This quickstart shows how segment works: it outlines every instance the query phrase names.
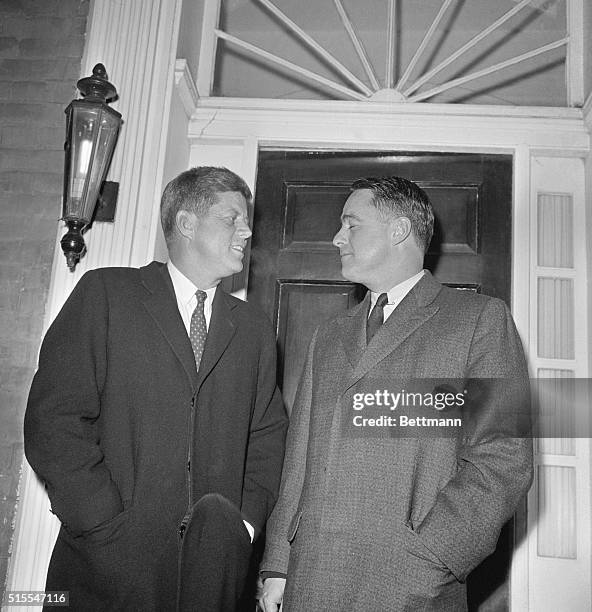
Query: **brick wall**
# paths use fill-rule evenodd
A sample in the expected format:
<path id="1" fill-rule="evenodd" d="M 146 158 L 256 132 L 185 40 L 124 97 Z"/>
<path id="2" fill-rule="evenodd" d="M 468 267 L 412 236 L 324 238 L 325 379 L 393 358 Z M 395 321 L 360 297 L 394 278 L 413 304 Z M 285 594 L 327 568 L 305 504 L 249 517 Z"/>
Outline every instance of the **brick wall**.
<path id="1" fill-rule="evenodd" d="M 63 146 L 65 127 L 64 108 L 76 94 L 75 82 L 79 78 L 89 0 L 0 0 L 0 600 L 5 586 L 20 471 L 23 456 L 22 423 L 28 390 L 36 365 L 38 347 L 40 343 L 51 270 L 57 220 L 60 216 L 63 169 Z"/>

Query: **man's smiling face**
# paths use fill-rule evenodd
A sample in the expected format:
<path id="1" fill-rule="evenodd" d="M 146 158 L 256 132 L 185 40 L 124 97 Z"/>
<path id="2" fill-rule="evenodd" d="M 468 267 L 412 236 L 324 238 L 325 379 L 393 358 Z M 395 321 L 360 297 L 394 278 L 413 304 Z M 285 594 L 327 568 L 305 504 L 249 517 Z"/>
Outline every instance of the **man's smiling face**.
<path id="1" fill-rule="evenodd" d="M 249 226 L 247 203 L 243 195 L 239 192 L 219 192 L 215 202 L 206 213 L 196 218 L 195 231 L 191 246 L 195 256 L 194 260 L 202 269 L 202 274 L 206 275 L 211 278 L 214 284 L 226 277 L 241 271 L 243 267 L 244 250 L 252 232 Z"/>

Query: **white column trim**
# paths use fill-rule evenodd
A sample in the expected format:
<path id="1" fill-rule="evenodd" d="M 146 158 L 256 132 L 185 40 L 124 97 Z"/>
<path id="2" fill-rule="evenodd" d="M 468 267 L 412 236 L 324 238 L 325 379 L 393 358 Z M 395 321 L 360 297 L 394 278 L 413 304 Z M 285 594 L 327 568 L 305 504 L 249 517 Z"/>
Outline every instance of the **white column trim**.
<path id="1" fill-rule="evenodd" d="M 512 313 L 526 353 L 530 347 L 530 311 L 531 305 L 528 288 L 530 284 L 531 263 L 530 258 L 530 207 L 522 204 L 529 202 L 530 184 L 530 150 L 525 144 L 516 147 L 514 154 L 513 181 L 512 244 Z M 529 599 L 528 578 L 529 559 L 528 534 L 517 544 L 513 554 L 510 572 L 510 611 L 515 612 L 529 611 Z M 519 514 L 515 520 L 525 522 L 524 531 L 526 531 L 527 517 Z"/>
<path id="2" fill-rule="evenodd" d="M 175 63 L 175 84 L 178 88 L 179 96 L 182 102 L 187 118 L 191 116 L 198 103 L 199 97 L 198 91 L 195 82 L 189 69 L 188 63 L 186 59 L 177 59 Z"/>
<path id="3" fill-rule="evenodd" d="M 590 133 L 592 130 L 592 94 L 589 94 L 583 106 L 582 110 L 584 123 Z"/>
<path id="4" fill-rule="evenodd" d="M 221 0 L 202 0 L 203 6 L 203 19 L 200 25 L 196 24 L 196 28 L 201 27 L 200 52 L 198 60 L 197 77 L 197 90 L 201 96 L 210 96 L 214 79 L 217 42 L 215 31 L 219 24 Z"/>
<path id="5" fill-rule="evenodd" d="M 584 0 L 567 0 L 566 5 L 567 17 L 567 31 L 569 38 L 569 42 L 567 46 L 566 67 L 566 82 L 567 102 L 568 106 L 582 107 L 584 100 L 584 37 L 588 35 L 584 29 L 585 24 L 584 13 Z"/>

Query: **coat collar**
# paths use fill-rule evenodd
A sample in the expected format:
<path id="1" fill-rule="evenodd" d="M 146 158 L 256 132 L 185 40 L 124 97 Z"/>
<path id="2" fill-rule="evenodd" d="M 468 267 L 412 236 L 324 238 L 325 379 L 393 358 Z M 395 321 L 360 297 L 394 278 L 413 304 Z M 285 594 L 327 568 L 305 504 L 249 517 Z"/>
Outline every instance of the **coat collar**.
<path id="1" fill-rule="evenodd" d="M 346 312 L 341 318 L 343 343 L 346 354 L 353 370 L 348 380 L 349 387 L 368 373 L 382 360 L 391 353 L 415 331 L 438 311 L 439 307 L 433 303 L 436 297 L 442 289 L 442 285 L 435 280 L 430 273 L 426 271 L 423 278 L 419 281 L 401 302 L 373 338 L 367 346 L 365 330 L 370 300 L 369 292 L 360 304 Z"/>
<path id="2" fill-rule="evenodd" d="M 237 303 L 219 287 L 215 294 L 208 334 L 199 372 L 196 371 L 194 355 L 189 338 L 178 309 L 173 286 L 166 265 L 159 262 L 153 262 L 147 266 L 140 268 L 142 282 L 148 294 L 144 301 L 144 305 L 157 324 L 164 337 L 177 357 L 190 381 L 194 392 L 198 390 L 200 385 L 218 361 L 236 331 L 236 325 L 232 312 Z"/>

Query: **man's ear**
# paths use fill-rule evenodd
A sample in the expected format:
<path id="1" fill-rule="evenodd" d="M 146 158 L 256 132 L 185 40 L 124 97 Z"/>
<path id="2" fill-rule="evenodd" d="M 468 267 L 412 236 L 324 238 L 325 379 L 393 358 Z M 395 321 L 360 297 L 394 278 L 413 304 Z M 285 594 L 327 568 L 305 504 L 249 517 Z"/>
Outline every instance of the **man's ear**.
<path id="1" fill-rule="evenodd" d="M 181 210 L 177 212 L 175 219 L 176 227 L 180 235 L 188 239 L 192 239 L 193 238 L 198 221 L 197 216 L 192 212 L 185 210 Z"/>
<path id="2" fill-rule="evenodd" d="M 398 217 L 392 221 L 392 242 L 393 246 L 402 243 L 411 233 L 411 221 L 406 217 Z"/>

